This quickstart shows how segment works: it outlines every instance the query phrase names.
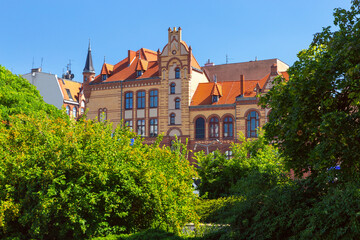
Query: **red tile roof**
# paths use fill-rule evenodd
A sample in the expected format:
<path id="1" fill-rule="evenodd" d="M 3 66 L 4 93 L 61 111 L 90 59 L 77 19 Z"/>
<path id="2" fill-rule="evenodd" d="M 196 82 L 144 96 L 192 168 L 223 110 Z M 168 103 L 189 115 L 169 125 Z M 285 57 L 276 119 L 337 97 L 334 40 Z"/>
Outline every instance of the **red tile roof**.
<path id="1" fill-rule="evenodd" d="M 244 93 L 243 97 L 256 97 L 257 91 L 255 91 L 255 87 L 258 87 L 262 89 L 269 78 L 270 77 L 270 73 L 265 76 L 259 80 L 244 80 L 243 92 L 241 86 L 241 80 L 235 81 L 228 81 L 213 83 L 215 82 L 205 83 L 200 83 L 197 88 L 195 92 L 191 102 L 191 106 L 206 105 L 212 105 L 231 104 L 235 103 L 237 97 Z M 217 95 L 221 92 L 218 102 L 212 103 L 212 95 Z"/>
<path id="2" fill-rule="evenodd" d="M 129 52 L 130 60 L 129 57 L 122 60 L 118 63 L 114 65 L 115 66 L 108 64 L 104 64 L 103 69 L 108 67 L 113 66 L 112 74 L 103 82 L 121 81 L 129 79 L 139 79 L 150 78 L 159 76 L 158 70 L 157 53 L 153 51 L 143 48 L 141 49 L 135 52 L 130 50 Z M 102 82 L 102 77 L 99 75 L 95 77 L 94 82 Z M 143 74 L 139 77 L 137 77 L 136 70 L 142 70 Z M 102 69 L 101 75 L 104 73 Z"/>
<path id="3" fill-rule="evenodd" d="M 289 76 L 288 72 L 280 72 L 281 76 L 282 74 L 282 77 L 286 78 L 284 79 L 288 81 L 289 80 Z"/>
<path id="4" fill-rule="evenodd" d="M 81 83 L 65 79 L 58 78 L 58 82 L 59 84 L 65 100 L 78 102 L 79 100 L 79 94 L 81 87 Z M 67 89 L 69 90 L 70 96 L 69 95 Z M 72 97 L 72 101 L 71 99 Z"/>

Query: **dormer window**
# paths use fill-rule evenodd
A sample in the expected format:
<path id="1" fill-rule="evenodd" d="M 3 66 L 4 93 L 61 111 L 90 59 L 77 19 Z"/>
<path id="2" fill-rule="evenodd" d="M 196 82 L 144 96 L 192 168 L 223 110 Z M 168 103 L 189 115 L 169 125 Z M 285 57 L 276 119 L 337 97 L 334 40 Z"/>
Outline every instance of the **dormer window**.
<path id="1" fill-rule="evenodd" d="M 140 70 L 138 70 L 137 73 L 137 77 L 138 77 L 142 76 L 143 72 Z"/>
<path id="2" fill-rule="evenodd" d="M 212 101 L 213 103 L 218 102 L 219 96 L 215 95 L 212 96 Z"/>
<path id="3" fill-rule="evenodd" d="M 102 78 L 103 81 L 107 79 L 107 75 L 105 73 L 104 75 L 103 73 Z"/>

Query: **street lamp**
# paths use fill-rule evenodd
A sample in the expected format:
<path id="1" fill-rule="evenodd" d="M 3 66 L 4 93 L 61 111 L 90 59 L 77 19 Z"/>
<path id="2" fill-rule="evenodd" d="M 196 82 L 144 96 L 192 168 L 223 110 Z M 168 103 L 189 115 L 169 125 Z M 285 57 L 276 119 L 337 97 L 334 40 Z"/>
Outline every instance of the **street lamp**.
<path id="1" fill-rule="evenodd" d="M 209 146 L 216 144 L 222 144 L 222 142 L 217 139 L 213 140 L 211 143 L 207 144 L 195 143 L 194 151 L 195 151 L 198 145 L 205 147 L 206 147 L 206 153 L 208 156 L 209 152 Z"/>

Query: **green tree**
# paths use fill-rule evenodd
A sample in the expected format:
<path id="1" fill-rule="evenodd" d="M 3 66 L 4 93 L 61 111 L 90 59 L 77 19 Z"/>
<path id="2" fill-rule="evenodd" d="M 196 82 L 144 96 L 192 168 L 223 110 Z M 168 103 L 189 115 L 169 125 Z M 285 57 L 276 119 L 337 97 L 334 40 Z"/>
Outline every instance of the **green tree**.
<path id="1" fill-rule="evenodd" d="M 227 159 L 226 155 L 216 151 L 210 154 L 206 155 L 202 152 L 195 153 L 195 156 L 199 166 L 198 172 L 201 179 L 201 183 L 199 187 L 201 197 L 204 195 L 211 199 L 233 195 L 245 195 L 252 191 L 262 191 L 271 187 L 277 184 L 283 179 L 285 171 L 282 160 L 279 155 L 277 150 L 266 142 L 262 133 L 257 140 L 246 139 L 243 135 L 238 136 L 242 144 L 232 144 L 231 149 L 233 154 L 233 158 Z"/>
<path id="2" fill-rule="evenodd" d="M 46 104 L 36 88 L 26 80 L 18 76 L 13 74 L 8 70 L 4 67 L 0 65 L 0 116 L 3 121 L 7 121 L 11 115 L 20 114 L 20 113 L 28 115 L 35 115 L 41 111 L 47 112 L 48 117 L 64 117 L 58 109 L 52 105 Z"/>
<path id="3" fill-rule="evenodd" d="M 359 20 L 360 14 L 360 0 L 353 0 L 351 10 L 335 9 L 334 14 L 335 31 L 331 31 L 330 27 L 325 27 L 321 33 L 316 34 L 309 48 L 300 52 L 297 61 L 288 69 L 289 81 L 278 78 L 273 89 L 261 99 L 262 106 L 272 107 L 269 123 L 265 125 L 265 136 L 279 147 L 286 158 L 287 167 L 294 169 L 295 173 L 300 176 L 303 172 L 311 170 L 313 179 L 320 175 L 331 175 L 335 171 L 328 171 L 328 169 L 340 164 L 342 169 L 338 173 L 343 181 L 359 178 L 360 160 L 360 114 L 359 110 L 360 102 L 360 24 Z"/>
<path id="4" fill-rule="evenodd" d="M 36 91 L 23 79 L 1 69 L 2 73 L 0 99 L 8 99 L 4 90 L 10 89 L 17 98 L 7 102 L 2 101 L 1 109 L 7 114 L 1 115 L 0 128 L 0 238 L 13 237 L 20 239 L 81 239 L 93 236 L 102 236 L 110 234 L 129 233 L 149 228 L 154 228 L 179 233 L 186 222 L 197 222 L 197 216 L 193 210 L 195 197 L 192 191 L 192 179 L 196 174 L 188 162 L 186 148 L 178 143 L 173 152 L 168 148 L 159 148 L 160 138 L 152 147 L 142 143 L 142 139 L 137 137 L 126 128 L 119 127 L 114 131 L 111 124 L 95 122 L 90 120 L 70 121 L 64 112 L 57 110 L 43 102 Z M 36 103 L 33 107 L 25 102 Z M 136 138 L 135 143 L 131 143 L 131 138 Z"/>

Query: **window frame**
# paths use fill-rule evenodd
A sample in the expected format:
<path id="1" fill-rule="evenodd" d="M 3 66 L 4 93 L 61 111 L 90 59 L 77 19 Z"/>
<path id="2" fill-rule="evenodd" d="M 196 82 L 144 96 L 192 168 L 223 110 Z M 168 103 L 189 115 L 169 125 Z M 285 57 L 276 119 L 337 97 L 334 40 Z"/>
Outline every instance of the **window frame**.
<path id="1" fill-rule="evenodd" d="M 181 77 L 181 72 L 179 67 L 178 67 L 176 68 L 175 69 L 175 79 L 180 79 Z"/>
<path id="2" fill-rule="evenodd" d="M 145 129 L 146 131 L 145 119 L 137 119 L 136 133 L 140 136 L 145 136 L 146 134 Z M 139 135 L 139 131 L 140 129 L 140 133 Z M 140 122 L 141 124 L 138 123 Z"/>
<path id="3" fill-rule="evenodd" d="M 175 113 L 171 113 L 169 117 L 169 125 L 176 125 L 176 114 Z"/>
<path id="4" fill-rule="evenodd" d="M 249 138 L 257 138 L 258 136 L 257 130 L 260 126 L 260 115 L 256 110 L 252 110 L 247 113 L 246 122 L 246 137 Z M 252 113 L 255 113 L 255 116 L 251 116 Z M 255 124 L 255 126 L 254 127 L 251 125 Z"/>
<path id="5" fill-rule="evenodd" d="M 176 92 L 176 85 L 173 81 L 171 84 L 170 82 L 170 94 L 175 94 Z"/>
<path id="6" fill-rule="evenodd" d="M 195 139 L 205 139 L 206 135 L 206 121 L 204 117 L 198 117 L 197 119 L 196 117 L 195 124 Z M 202 126 L 198 127 L 198 122 L 201 118 L 203 122 L 202 121 Z"/>
<path id="7" fill-rule="evenodd" d="M 75 105 L 72 110 L 72 116 L 73 118 L 77 118 L 78 114 L 77 112 L 77 108 Z"/>
<path id="8" fill-rule="evenodd" d="M 153 118 L 149 119 L 149 136 L 152 137 L 157 137 L 158 135 L 158 119 L 156 118 Z"/>
<path id="9" fill-rule="evenodd" d="M 124 121 L 124 126 L 128 127 L 129 129 L 133 130 L 133 120 L 131 119 L 127 120 Z"/>
<path id="10" fill-rule="evenodd" d="M 134 96 L 133 92 L 125 92 L 125 110 L 129 110 L 133 109 L 133 96 Z M 131 94 L 131 96 L 127 96 L 129 95 Z"/>
<path id="11" fill-rule="evenodd" d="M 137 93 L 137 109 L 145 109 L 146 105 L 146 92 L 143 90 L 139 91 Z M 142 95 L 140 96 L 138 95 L 143 93 L 143 97 Z"/>
<path id="12" fill-rule="evenodd" d="M 209 125 L 209 138 L 219 138 L 219 132 L 220 128 L 219 123 L 220 122 L 218 117 L 214 116 L 210 118 Z"/>
<path id="13" fill-rule="evenodd" d="M 175 101 L 175 109 L 181 109 L 181 99 L 179 98 L 175 98 L 174 103 Z"/>
<path id="14" fill-rule="evenodd" d="M 158 106 L 158 93 L 159 93 L 158 89 L 152 89 L 154 90 L 150 90 L 149 93 L 149 107 L 152 108 L 157 108 Z"/>
<path id="15" fill-rule="evenodd" d="M 223 138 L 225 138 L 229 139 L 234 137 L 234 121 L 233 117 L 229 116 L 225 116 L 223 120 Z M 226 135 L 227 133 L 227 137 Z"/>

